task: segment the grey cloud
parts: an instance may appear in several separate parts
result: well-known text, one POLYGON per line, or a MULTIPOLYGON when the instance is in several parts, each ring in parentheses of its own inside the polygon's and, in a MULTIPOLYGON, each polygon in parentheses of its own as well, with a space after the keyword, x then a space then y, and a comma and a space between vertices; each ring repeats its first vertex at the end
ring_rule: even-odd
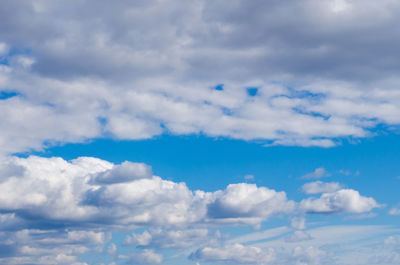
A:
POLYGON ((115 166, 111 169, 100 173, 94 177, 95 183, 104 184, 109 184, 127 182, 143 178, 150 178, 152 175, 152 171, 151 167, 143 163, 134 163, 126 161, 121 164, 115 166))
POLYGON ((398 80, 399 63, 391 56, 399 52, 397 19, 400 6, 396 1, 322 1, 308 0, 300 4, 296 1, 236 1, 228 7, 224 1, 201 1, 184 3, 172 0, 166 1, 115 2, 97 1, 73 2, 63 3, 43 0, 34 3, 23 1, 1 1, 0 13, 5 25, 0 31, 2 55, 10 64, 0 66, 0 90, 14 90, 18 96, 0 101, 0 109, 2 113, 0 141, 2 153, 7 154, 41 149, 59 143, 84 141, 91 138, 110 136, 122 139, 142 139, 169 132, 177 135, 203 133, 211 137, 218 136, 249 140, 260 139, 269 144, 331 147, 343 137, 366 137, 371 135, 369 129, 380 123, 395 125, 400 123, 398 80), (258 87, 258 95, 250 97, 246 93, 247 87, 258 87), (212 90, 218 84, 225 84, 222 91, 212 90))

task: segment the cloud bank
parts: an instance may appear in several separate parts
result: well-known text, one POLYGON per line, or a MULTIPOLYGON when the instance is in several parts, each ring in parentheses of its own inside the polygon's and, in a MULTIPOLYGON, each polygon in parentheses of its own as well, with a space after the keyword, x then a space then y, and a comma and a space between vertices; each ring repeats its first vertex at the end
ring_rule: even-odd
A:
POLYGON ((262 140, 267 144, 272 144, 328 147, 340 143, 340 139, 372 136, 371 132, 377 125, 398 126, 400 122, 398 63, 391 55, 399 53, 397 42, 399 2, 391 0, 376 1, 322 1, 308 0, 300 4, 296 0, 283 3, 275 1, 236 1, 227 8, 225 2, 204 0, 188 3, 173 1, 142 1, 131 3, 124 1, 91 1, 62 3, 46 0, 31 2, 5 0, 0 4, 0 14, 5 24, 0 31, 0 112, 4 114, 0 120, 0 146, 3 154, 38 150, 58 143, 79 142, 98 137, 112 137, 120 139, 144 139, 165 133, 180 135, 202 133, 211 137, 219 136, 247 140, 262 140))

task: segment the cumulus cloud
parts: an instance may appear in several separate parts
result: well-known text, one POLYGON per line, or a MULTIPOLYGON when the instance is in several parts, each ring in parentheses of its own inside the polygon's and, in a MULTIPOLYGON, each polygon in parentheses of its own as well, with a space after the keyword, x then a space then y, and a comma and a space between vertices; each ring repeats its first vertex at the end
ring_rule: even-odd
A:
POLYGON ((275 260, 275 253, 273 249, 262 249, 257 247, 249 246, 244 246, 240 244, 235 244, 233 245, 229 245, 218 247, 206 247, 199 249, 191 254, 190 258, 194 260, 198 260, 208 262, 232 262, 242 264, 272 264, 275 260))
MULTIPOLYGON (((282 213, 288 213, 294 209, 294 202, 287 199, 285 192, 281 192, 247 183, 231 184, 224 190, 219 190, 215 192, 191 191, 185 184, 166 180, 156 176, 152 176, 150 167, 144 164, 127 162, 117 165, 93 157, 82 157, 69 161, 57 157, 49 158, 31 156, 27 158, 11 157, 1 165, 3 174, 10 174, 1 176, 0 187, 0 209, 15 214, 11 216, 4 216, 4 222, 9 222, 8 218, 19 218, 35 226, 34 220, 40 220, 57 224, 61 221, 73 226, 87 224, 131 225, 142 226, 148 225, 155 226, 177 226, 201 223, 258 224, 274 215, 282 213)), ((203 230, 187 230, 186 233, 203 233, 203 230)), ((174 236, 185 236, 178 232, 174 236)))
MULTIPOLYGON (((272 260, 273 254, 268 250, 233 244, 223 244, 224 239, 219 232, 210 233, 210 227, 232 225, 249 225, 258 226, 264 221, 275 216, 287 215, 292 221, 292 227, 296 229, 305 229, 304 213, 357 213, 366 212, 380 206, 374 199, 362 196, 356 190, 342 189, 328 193, 323 193, 320 198, 307 198, 298 203, 288 199, 285 192, 246 183, 229 184, 225 189, 209 192, 200 190, 192 191, 185 184, 163 179, 157 176, 152 176, 150 166, 141 163, 125 162, 117 164, 91 157, 82 157, 68 161, 58 157, 47 158, 35 156, 23 157, 7 157, 0 165, 0 237, 7 238, 0 247, 8 256, 1 257, 5 263, 13 263, 18 258, 23 259, 25 263, 46 264, 71 264, 79 261, 78 256, 83 253, 94 251, 119 256, 117 246, 112 243, 105 248, 110 239, 110 234, 105 232, 114 229, 130 231, 140 228, 145 228, 140 232, 133 232, 124 239, 123 245, 147 250, 126 258, 134 263, 162 263, 163 257, 150 249, 185 249, 195 247, 200 249, 191 256, 196 259, 245 263, 265 264, 272 260)), ((295 242, 309 241, 315 235, 310 235, 305 231, 296 231, 285 240, 295 242)), ((269 236, 287 234, 289 227, 274 232, 269 236)))
POLYGON ((358 213, 367 212, 371 210, 380 206, 373 198, 361 196, 358 191, 350 189, 342 189, 337 191, 329 193, 324 193, 318 198, 308 198, 301 201, 299 206, 303 211, 311 213, 358 213))
POLYGON ((263 187, 258 187, 254 184, 248 184, 243 183, 239 184, 230 184, 224 191, 218 191, 214 193, 215 199, 207 207, 207 215, 212 218, 225 222, 235 221, 238 217, 244 221, 248 218, 250 222, 260 223, 258 221, 267 218, 273 214, 280 213, 288 213, 294 209, 294 203, 287 200, 285 192, 279 192, 263 187), (254 218, 254 222, 250 220, 254 218))
POLYGON ((301 189, 304 193, 309 194, 327 193, 331 193, 336 191, 342 188, 342 185, 336 182, 331 182, 327 183, 320 181, 314 181, 316 182, 312 182, 304 184, 301 189))

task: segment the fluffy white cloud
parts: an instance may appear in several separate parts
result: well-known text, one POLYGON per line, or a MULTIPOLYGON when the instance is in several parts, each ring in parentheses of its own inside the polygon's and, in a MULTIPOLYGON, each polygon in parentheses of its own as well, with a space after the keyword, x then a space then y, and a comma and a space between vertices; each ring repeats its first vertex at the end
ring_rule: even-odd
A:
POLYGON ((317 181, 313 182, 307 183, 302 186, 302 191, 307 194, 329 193, 331 193, 336 191, 342 188, 342 185, 339 183, 335 182, 331 182, 327 183, 320 181, 317 181))
POLYGON ((257 247, 249 246, 244 246, 240 244, 236 244, 232 245, 228 245, 219 247, 206 247, 199 249, 191 254, 190 257, 191 259, 209 262, 230 262, 242 264, 269 264, 275 262, 275 253, 273 249, 262 249, 257 247))
POLYGON ((311 213, 357 213, 366 212, 381 206, 373 199, 374 198, 361 196, 358 191, 350 189, 342 189, 337 191, 329 193, 323 193, 320 198, 308 198, 301 201, 299 206, 303 211, 311 213))
POLYGON ((0 167, 1 171, 4 175, 0 176, 0 209, 16 214, 11 216, 4 215, 4 223, 10 223, 7 219, 16 217, 28 222, 38 219, 47 222, 57 223, 61 221, 74 225, 93 224, 105 223, 110 225, 163 226, 179 226, 200 223, 258 224, 275 214, 288 213, 294 209, 294 202, 288 200, 285 193, 247 183, 231 184, 226 189, 214 192, 192 191, 183 183, 168 181, 156 176, 151 176, 151 168, 145 164, 126 162, 116 165, 106 161, 89 157, 83 157, 69 161, 58 158, 45 158, 32 156, 27 158, 10 157, 4 161, 0 167))
MULTIPOLYGON (((178 183, 155 176, 151 176, 151 169, 147 164, 127 162, 118 165, 92 157, 82 157, 68 161, 58 157, 48 158, 31 156, 26 158, 9 157, 0 163, 0 211, 0 235, 5 239, 0 247, 0 256, 6 264, 19 264, 15 259, 24 259, 19 263, 52 264, 69 264, 79 261, 78 256, 89 251, 112 254, 118 257, 118 248, 111 244, 105 248, 110 236, 106 231, 117 229, 127 231, 142 227, 147 229, 140 233, 133 233, 125 238, 124 245, 147 250, 126 258, 134 263, 159 263, 163 260, 162 256, 151 250, 165 248, 184 249, 204 246, 192 255, 195 259, 247 263, 263 264, 272 260, 273 254, 268 250, 233 244, 238 242, 222 243, 224 239, 219 232, 210 234, 210 227, 241 224, 258 226, 264 221, 274 216, 286 215, 292 219, 292 226, 296 229, 305 229, 304 213, 327 213, 366 212, 379 206, 374 199, 361 196, 357 191, 343 189, 329 193, 323 193, 320 198, 306 198, 298 204, 288 199, 285 193, 247 183, 230 184, 225 189, 212 192, 190 190, 185 183, 178 183), (9 256, 2 257, 1 250, 9 256)), ((302 231, 297 231, 285 238, 286 242, 294 243, 312 240, 315 235, 302 231)), ((268 233, 270 237, 286 235, 291 230, 287 227, 268 233)), ((260 233, 252 238, 265 237, 264 233, 260 233)))
POLYGON ((285 192, 279 192, 263 187, 258 187, 254 184, 249 184, 241 183, 239 184, 230 184, 224 191, 218 191, 214 193, 215 199, 208 205, 207 209, 209 217, 226 222, 236 221, 237 217, 245 221, 258 223, 263 219, 267 218, 272 215, 278 213, 287 213, 293 211, 295 204, 292 202, 287 200, 285 192))

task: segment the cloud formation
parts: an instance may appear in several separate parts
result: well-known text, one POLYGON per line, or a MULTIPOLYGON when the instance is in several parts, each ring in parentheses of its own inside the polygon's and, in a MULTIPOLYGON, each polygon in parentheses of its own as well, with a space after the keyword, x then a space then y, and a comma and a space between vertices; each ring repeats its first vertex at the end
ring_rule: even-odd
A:
MULTIPOLYGON (((150 165, 126 161, 120 164, 116 164, 93 157, 81 157, 68 161, 58 157, 47 158, 35 156, 25 158, 9 157, 0 163, 0 237, 4 238, 0 253, 0 261, 10 264, 28 263, 45 264, 71 264, 79 261, 78 256, 84 253, 91 252, 107 253, 132 263, 157 264, 163 262, 163 255, 154 251, 158 249, 177 249, 200 248, 190 256, 199 261, 221 261, 251 264, 268 264, 274 260, 274 250, 268 250, 226 242, 219 231, 212 231, 216 226, 248 225, 259 227, 261 223, 275 216, 292 218, 293 229, 305 229, 304 213, 355 213, 366 212, 380 206, 374 199, 362 196, 356 190, 342 189, 328 193, 323 193, 320 198, 307 198, 297 203, 288 199, 285 192, 246 183, 229 184, 225 189, 209 192, 200 190, 192 191, 183 183, 178 183, 152 175, 150 165), (112 243, 108 244, 111 238, 110 230, 117 229, 124 231, 134 231, 139 228, 143 228, 142 232, 134 232, 124 238, 122 246, 143 249, 125 257, 118 254, 118 247, 112 243), (51 249, 46 248, 51 243, 51 249)), ((296 231, 291 235, 286 237, 286 242, 298 242, 311 240, 312 236, 302 231, 296 231)), ((287 228, 274 231, 272 237, 286 233, 291 229, 287 228)))
POLYGON ((33 156, 26 158, 11 157, 2 163, 1 168, 3 173, 0 184, 0 210, 14 213, 28 223, 38 219, 47 222, 57 223, 62 221, 68 223, 72 226, 82 226, 86 224, 100 224, 138 226, 178 226, 197 223, 258 224, 274 215, 293 211, 295 203, 287 199, 285 192, 277 192, 267 188, 245 183, 231 184, 224 190, 219 190, 215 192, 195 191, 189 190, 185 183, 175 183, 156 176, 152 176, 150 166, 140 163, 124 162, 118 166, 106 161, 90 157, 82 157, 69 161, 57 157, 49 158, 33 156))
POLYGON ((366 137, 372 134, 370 130, 380 124, 398 126, 400 122, 398 64, 391 55, 398 53, 398 45, 394 45, 398 30, 397 14, 400 6, 395 0, 385 0, 377 4, 373 1, 324 1, 308 0, 303 5, 291 0, 284 4, 274 1, 236 1, 228 9, 224 2, 203 0, 195 3, 182 3, 174 0, 133 3, 118 1, 111 5, 105 1, 93 1, 61 3, 45 0, 33 3, 6 0, 1 2, 0 13, 5 25, 0 31, 0 91, 13 95, 0 99, 1 125, 0 144, 3 154, 39 150, 47 146, 67 142, 79 142, 98 137, 112 137, 122 139, 146 139, 166 132, 179 135, 203 133, 212 137, 219 136, 248 140, 257 139, 272 144, 330 147, 345 137, 366 137))
POLYGON ((342 188, 343 186, 339 183, 335 182, 331 182, 327 183, 320 181, 314 181, 316 182, 312 182, 304 184, 301 189, 304 193, 309 194, 328 193, 334 192, 342 188))
POLYGON ((219 247, 206 247, 199 249, 195 252, 193 252, 190 256, 191 259, 209 262, 233 262, 237 264, 272 264, 275 260, 275 254, 273 249, 263 250, 257 247, 249 246, 244 246, 240 244, 235 244, 219 247))
POLYGON ((373 198, 361 196, 358 191, 350 189, 342 189, 337 191, 328 193, 324 193, 318 198, 308 198, 301 201, 299 206, 303 211, 311 213, 358 213, 367 212, 371 210, 380 206, 373 198))

